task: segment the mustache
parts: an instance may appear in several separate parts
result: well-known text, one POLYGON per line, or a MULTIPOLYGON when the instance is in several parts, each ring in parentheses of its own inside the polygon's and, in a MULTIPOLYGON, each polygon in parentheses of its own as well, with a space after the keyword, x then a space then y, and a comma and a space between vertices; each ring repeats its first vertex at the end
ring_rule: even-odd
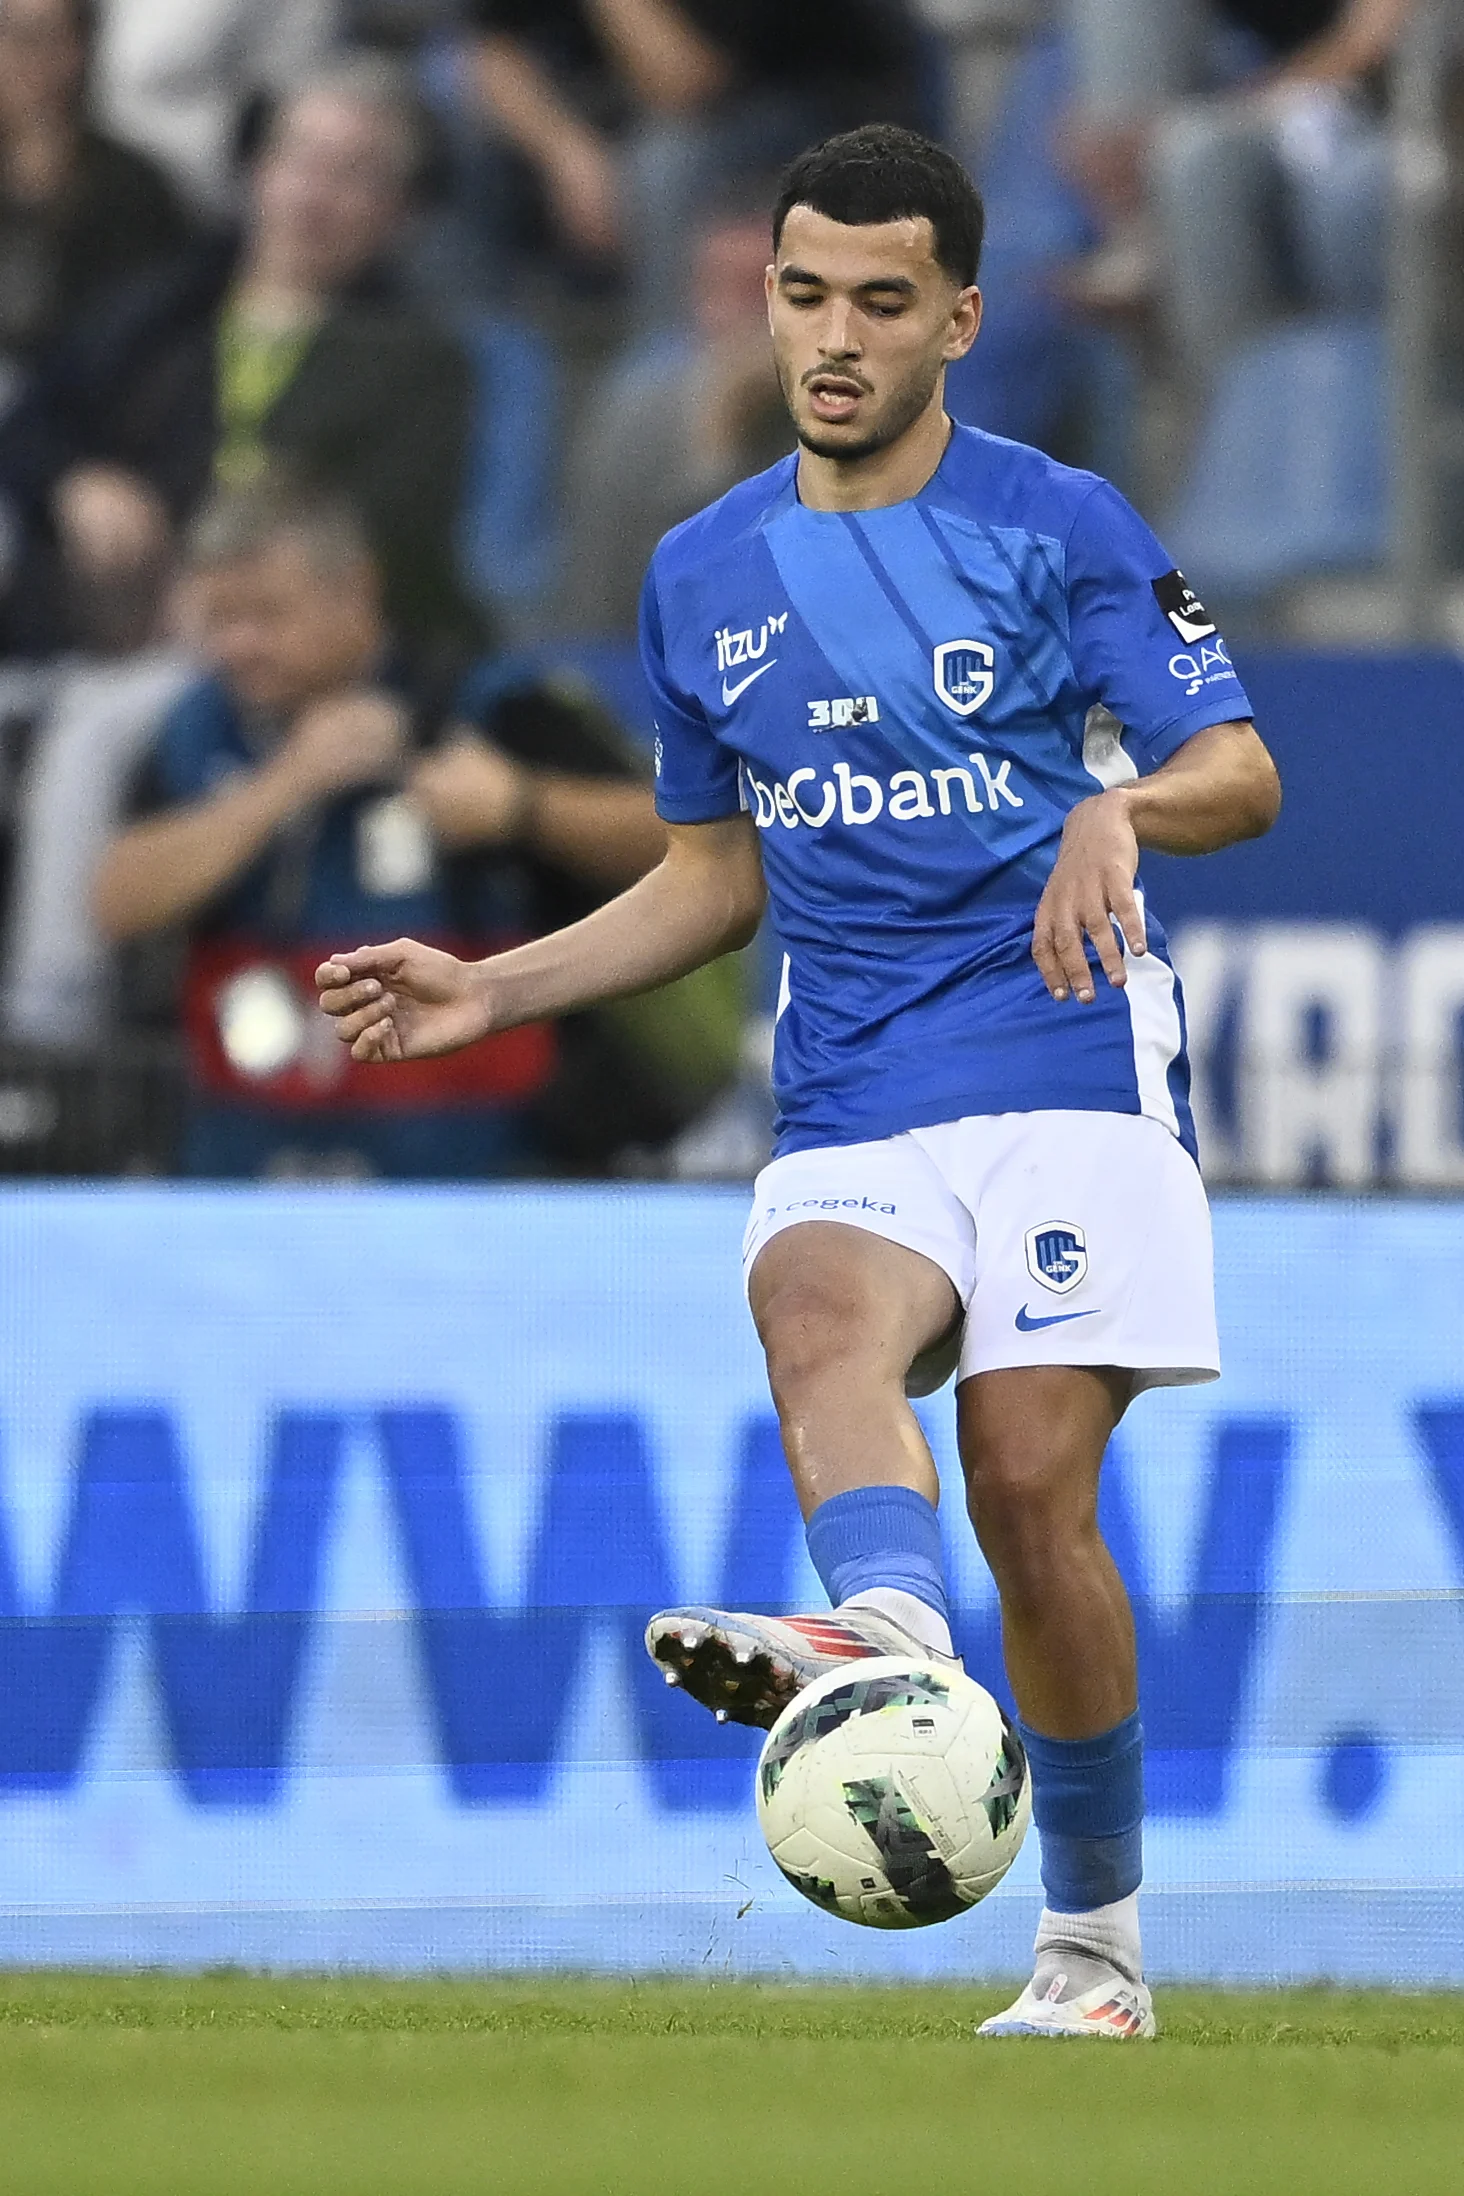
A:
POLYGON ((872 384, 860 374, 851 368, 843 368, 824 364, 808 370, 801 378, 800 387, 809 388, 817 381, 828 381, 845 382, 858 389, 862 393, 873 394, 872 384))

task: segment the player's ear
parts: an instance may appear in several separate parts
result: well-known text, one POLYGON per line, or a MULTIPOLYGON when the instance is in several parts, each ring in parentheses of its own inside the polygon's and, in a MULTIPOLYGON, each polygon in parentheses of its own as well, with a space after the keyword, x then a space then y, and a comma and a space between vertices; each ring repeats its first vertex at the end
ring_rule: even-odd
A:
POLYGON ((978 287, 972 285, 960 290, 953 306, 950 327, 942 355, 948 363, 964 357, 974 344, 981 326, 983 311, 983 297, 978 287))

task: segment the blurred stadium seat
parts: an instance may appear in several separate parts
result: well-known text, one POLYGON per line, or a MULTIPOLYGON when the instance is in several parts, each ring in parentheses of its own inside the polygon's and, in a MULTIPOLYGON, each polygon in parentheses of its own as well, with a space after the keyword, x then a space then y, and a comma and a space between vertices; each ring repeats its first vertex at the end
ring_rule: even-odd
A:
POLYGON ((1384 330, 1372 320, 1314 320, 1255 337, 1222 371, 1183 491, 1160 531, 1197 586, 1229 604, 1246 604, 1302 577, 1374 566, 1386 555, 1388 522, 1384 330))
POLYGON ((562 369, 556 352, 544 335, 525 323, 481 315, 460 325, 459 333, 471 356, 477 383, 478 414, 469 462, 459 539, 462 562, 471 584, 483 598, 517 607, 535 601, 549 586, 554 566, 556 525, 555 500, 564 404, 562 369))
POLYGON ((180 1049, 169 1039, 136 1033, 110 1043, 105 1060, 81 1054, 73 1056, 11 1043, 0 1044, 0 1177, 150 1177, 171 1175, 177 1167, 184 1086, 180 1049))
POLYGON ((981 277, 985 311, 980 342, 947 372, 947 401, 951 415, 964 424, 1055 449, 1126 484, 1132 471, 1131 439, 1138 385, 1134 362, 1119 335, 1075 316, 1061 297, 1060 273, 1094 245, 1095 231, 1078 193, 1062 172, 1056 150, 1070 91, 1070 65, 1062 38, 1035 38, 1011 65, 997 127, 975 166, 988 213, 981 277))

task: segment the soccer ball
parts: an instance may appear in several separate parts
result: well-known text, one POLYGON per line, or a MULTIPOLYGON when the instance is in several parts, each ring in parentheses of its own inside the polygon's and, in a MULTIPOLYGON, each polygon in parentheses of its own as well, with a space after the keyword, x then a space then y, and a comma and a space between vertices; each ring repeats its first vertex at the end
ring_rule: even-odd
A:
POLYGON ((857 1661, 828 1673, 798 1695, 769 1731, 756 1771, 758 1819, 778 1868, 803 1895, 832 1915, 875 1928, 912 1928, 946 1920, 979 1903, 1006 1874, 1020 1847, 1030 1819, 1031 1797, 1025 1750, 998 1705, 984 1689, 953 1666, 896 1656, 857 1661))

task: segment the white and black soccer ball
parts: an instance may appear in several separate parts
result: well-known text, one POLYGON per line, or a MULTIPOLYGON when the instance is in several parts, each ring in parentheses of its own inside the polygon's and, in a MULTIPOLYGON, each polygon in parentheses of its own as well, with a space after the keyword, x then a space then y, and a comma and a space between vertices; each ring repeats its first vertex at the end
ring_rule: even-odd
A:
POLYGON ((1019 1850, 1030 1819, 1031 1797, 1026 1758, 1018 1736, 991 1695, 952 1664, 881 1656, 840 1666, 800 1693, 768 1732, 756 1773, 756 1810, 773 1858, 790 1883, 823 1910, 855 1923, 887 1929, 919 1927, 954 1917, 979 1903, 1005 1875, 1019 1850))

